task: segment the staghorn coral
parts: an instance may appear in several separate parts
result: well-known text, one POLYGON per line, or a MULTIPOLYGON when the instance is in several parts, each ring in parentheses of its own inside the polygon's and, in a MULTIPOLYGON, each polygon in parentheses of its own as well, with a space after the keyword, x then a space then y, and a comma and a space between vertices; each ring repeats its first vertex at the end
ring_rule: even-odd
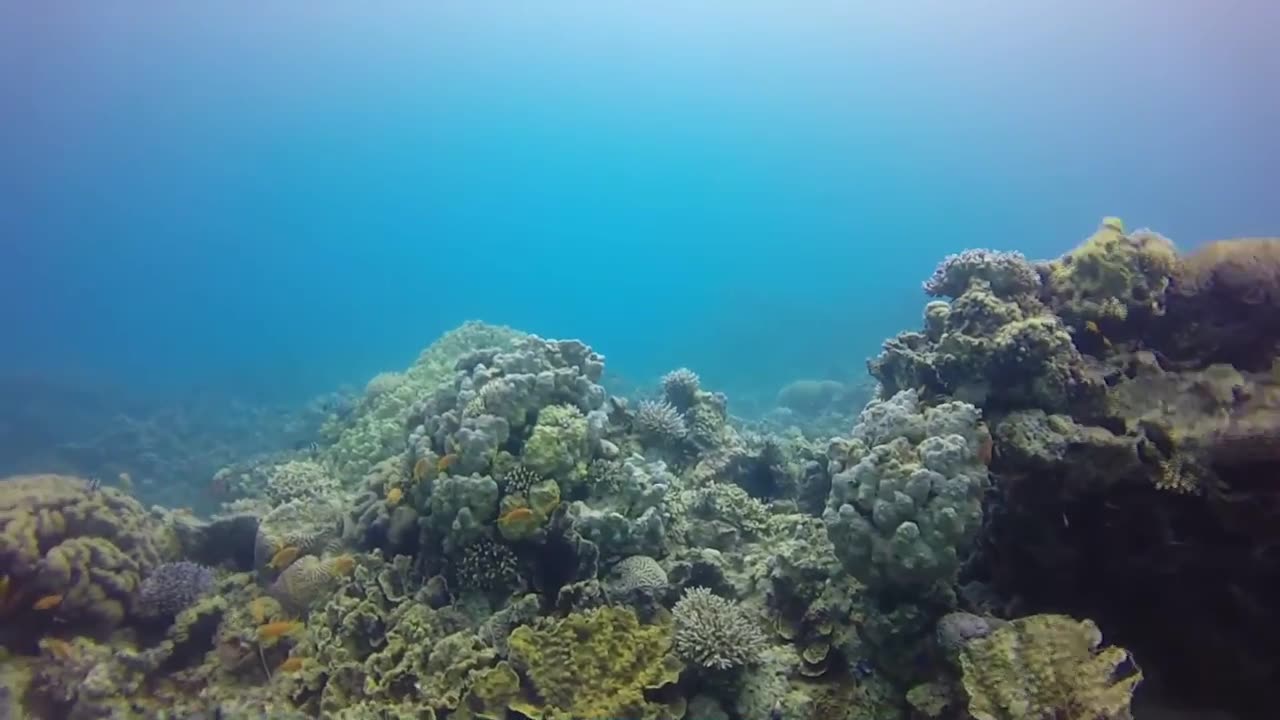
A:
POLYGON ((687 589, 682 599, 677 602, 672 612, 675 626, 674 645, 679 655, 688 661, 707 668, 722 670, 748 665, 757 661, 765 645, 765 638, 757 623, 734 602, 716 595, 706 588, 695 587, 687 589))
POLYGON ((509 638, 509 660, 525 682, 526 698, 511 705, 512 709, 534 719, 627 717, 642 720, 656 720, 679 717, 684 713, 647 699, 645 693, 675 683, 683 666, 671 650, 670 628, 662 625, 641 625, 632 610, 604 607, 584 613, 574 613, 562 619, 517 628, 509 638))
POLYGON ((664 375, 661 381, 665 400, 681 412, 686 412, 693 407, 700 390, 700 378, 696 373, 687 368, 679 368, 664 375))
POLYGON ((651 441, 665 445, 677 443, 685 437, 688 431, 685 421, 675 406, 665 401, 646 400, 641 402, 635 414, 634 425, 638 433, 651 441))
POLYGON ((1116 647, 1101 647, 1101 634, 1094 623, 1059 615, 1036 615, 1014 620, 1007 625, 964 641, 959 653, 963 687, 969 699, 968 710, 976 720, 1129 720, 1132 716, 1130 706, 1132 694, 1143 676, 1126 651, 1116 647))
POLYGON ((62 622, 119 624, 132 609, 141 579, 162 561, 177 554, 177 539, 133 498, 113 488, 94 489, 86 480, 62 475, 26 475, 0 480, 0 566, 6 579, 5 607, 16 613, 20 597, 26 604, 48 594, 62 596, 54 612, 62 622))
POLYGON ((143 581, 139 590, 137 603, 139 613, 148 616, 173 616, 189 606, 212 589, 215 576, 210 568, 188 561, 164 563, 155 568, 143 581))

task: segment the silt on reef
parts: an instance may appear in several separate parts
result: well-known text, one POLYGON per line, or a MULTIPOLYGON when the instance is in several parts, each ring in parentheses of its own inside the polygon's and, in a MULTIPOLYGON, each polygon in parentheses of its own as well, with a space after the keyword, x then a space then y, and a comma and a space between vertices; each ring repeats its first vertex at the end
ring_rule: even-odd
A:
MULTIPOLYGON (((1268 308, 1276 303, 1273 241, 1247 241, 1180 255, 1169 240, 1110 218, 1075 250, 1047 264, 989 249, 948 257, 927 284, 922 328, 890 339, 869 367, 880 395, 827 443, 733 420, 728 401, 688 367, 671 371, 637 398, 611 397, 602 386, 605 358, 586 345, 471 322, 437 340, 407 371, 378 377, 306 457, 265 457, 228 470, 239 497, 208 523, 143 509, 116 492, 55 475, 0 482, 0 609, 7 619, 0 708, 31 717, 405 717, 466 719, 602 717, 818 720, 1128 718, 1139 681, 1250 717, 1268 717, 1280 593, 1280 487, 1266 480, 1280 472, 1280 378, 1268 308), (1225 332, 1239 316, 1257 319, 1259 334, 1241 343, 1225 332)), ((848 397, 847 388, 796 386, 785 393, 790 418, 827 422, 827 396, 848 397)))

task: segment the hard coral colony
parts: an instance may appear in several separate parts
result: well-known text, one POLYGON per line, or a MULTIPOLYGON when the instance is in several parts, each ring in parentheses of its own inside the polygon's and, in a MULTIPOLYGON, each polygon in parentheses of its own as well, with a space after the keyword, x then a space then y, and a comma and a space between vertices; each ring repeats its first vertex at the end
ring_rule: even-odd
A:
MULTIPOLYGON (((1264 510, 1280 501, 1280 485, 1259 480, 1280 471, 1279 315, 1280 240, 1231 241, 1182 256, 1163 236, 1108 218, 1081 246, 1046 264, 996 250, 971 250, 946 258, 928 281, 921 328, 889 339, 868 366, 878 392, 856 415, 812 433, 731 417, 727 400, 686 367, 667 374, 638 402, 610 395, 602 385, 604 358, 581 341, 544 338, 471 322, 439 338, 404 372, 383 377, 304 454, 254 459, 218 473, 229 497, 210 521, 140 504, 124 491, 60 475, 27 475, 0 482, 0 611, 5 627, 0 717, 414 717, 467 720, 601 718, 1123 720, 1146 669, 1189 694, 1222 698, 1243 718, 1260 717, 1277 682, 1280 574, 1256 549, 1280 545, 1280 531, 1264 510), (1243 317, 1254 323, 1247 341, 1229 336, 1243 317), (1181 652, 1188 635, 1211 655, 1181 652), (1108 646, 1101 627, 1131 647, 1108 646)), ((786 390, 788 425, 830 416, 851 393, 841 383, 813 381, 786 390)))

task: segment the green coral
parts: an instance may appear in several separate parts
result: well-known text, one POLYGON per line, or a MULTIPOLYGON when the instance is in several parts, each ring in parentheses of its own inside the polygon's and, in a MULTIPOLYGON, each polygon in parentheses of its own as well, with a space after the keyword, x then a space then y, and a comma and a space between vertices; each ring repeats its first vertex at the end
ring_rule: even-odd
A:
POLYGON ((678 717, 671 708, 646 699, 644 692, 676 683, 683 665, 672 652, 671 628, 665 625, 642 626, 632 610, 612 607, 603 607, 586 613, 576 613, 559 620, 517 628, 508 640, 510 661, 526 680, 527 698, 511 705, 512 709, 536 720, 568 720, 572 718, 624 717, 651 720, 678 717))
POLYGON ((1107 218, 1096 232, 1076 249, 1053 263, 1049 275, 1049 289, 1058 313, 1072 325, 1081 328, 1089 321, 1102 325, 1123 323, 1131 314, 1158 315, 1163 313, 1164 296, 1178 261, 1176 250, 1168 240, 1156 233, 1140 231, 1125 235, 1123 223, 1117 218, 1107 218))
POLYGON ((1143 676, 1126 651, 1117 647, 1101 648, 1101 633, 1091 621, 1076 621, 1068 616, 1045 614, 1017 619, 985 636, 969 640, 959 652, 963 686, 969 700, 969 712, 977 720, 1040 720, 1048 717, 1066 720, 1131 720, 1130 708, 1131 696, 1143 676))
POLYGON ((587 420, 579 409, 570 405, 553 405, 541 410, 531 434, 524 446, 522 457, 524 465, 531 471, 544 477, 555 478, 568 483, 579 483, 587 477, 587 466, 590 459, 590 446, 587 420))

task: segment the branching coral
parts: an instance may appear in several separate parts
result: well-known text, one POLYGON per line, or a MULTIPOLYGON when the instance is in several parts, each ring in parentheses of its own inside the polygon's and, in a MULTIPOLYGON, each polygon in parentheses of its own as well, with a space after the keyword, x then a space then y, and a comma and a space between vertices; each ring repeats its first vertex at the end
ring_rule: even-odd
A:
POLYGON ((751 664, 757 660, 765 645, 765 639, 757 623, 734 602, 716 595, 706 588, 695 587, 689 589, 673 609, 675 627, 674 646, 682 658, 705 667, 722 670, 751 664))
POLYGON ((1129 720, 1131 696, 1143 676, 1126 651, 1116 647, 1101 648, 1101 635, 1094 623, 1057 615, 1037 615, 1016 620, 983 636, 966 641, 959 654, 964 687, 969 699, 969 711, 976 720, 1040 720, 1051 718, 1070 720, 1129 720))

